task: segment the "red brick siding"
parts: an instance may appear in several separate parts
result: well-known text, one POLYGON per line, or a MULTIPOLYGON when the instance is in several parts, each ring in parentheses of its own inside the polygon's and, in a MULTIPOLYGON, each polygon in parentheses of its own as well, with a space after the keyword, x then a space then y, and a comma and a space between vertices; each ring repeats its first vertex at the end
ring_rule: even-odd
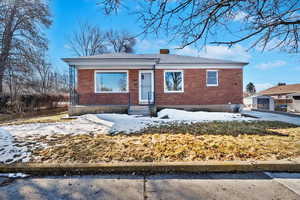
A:
POLYGON ((243 74, 242 69, 218 69, 219 86, 214 87, 210 86, 211 87, 206 86, 206 69, 184 69, 184 93, 164 93, 164 70, 160 69, 156 71, 156 103, 159 105, 190 105, 223 104, 227 104, 230 102, 234 104, 242 104, 242 80, 243 74))
MULTIPOLYGON (((99 104, 120 105, 128 104, 129 100, 129 94, 127 93, 95 93, 94 82, 94 71, 96 70, 92 70, 88 69, 89 70, 78 70, 78 88, 79 100, 79 104, 92 104, 94 105, 99 104)), ((137 91, 138 85, 137 78, 138 70, 130 70, 129 73, 129 87, 131 99, 135 99, 138 94, 137 91)), ((137 104, 137 101, 133 102, 137 104)))
MULTIPOLYGON (((242 69, 219 69, 219 86, 215 87, 206 87, 206 69, 184 69, 184 93, 164 93, 164 70, 160 69, 155 71, 156 93, 156 101, 157 105, 190 105, 213 104, 228 104, 228 102, 242 104, 242 83, 243 73, 242 69)), ((117 105, 124 104, 128 104, 129 94, 127 93, 116 93, 98 94, 94 93, 94 70, 78 70, 78 82, 79 104, 113 104, 117 105)), ((129 87, 131 103, 134 104, 138 104, 139 94, 139 84, 138 82, 139 70, 129 70, 129 87)))

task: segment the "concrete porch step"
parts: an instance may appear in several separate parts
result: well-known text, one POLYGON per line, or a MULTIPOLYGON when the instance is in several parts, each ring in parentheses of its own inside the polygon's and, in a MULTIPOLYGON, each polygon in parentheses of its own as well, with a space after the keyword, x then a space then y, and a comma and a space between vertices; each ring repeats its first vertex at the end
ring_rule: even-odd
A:
POLYGON ((130 106, 128 112, 128 114, 133 115, 139 115, 148 116, 152 113, 150 113, 150 109, 148 105, 144 106, 136 105, 132 105, 134 106, 130 106))

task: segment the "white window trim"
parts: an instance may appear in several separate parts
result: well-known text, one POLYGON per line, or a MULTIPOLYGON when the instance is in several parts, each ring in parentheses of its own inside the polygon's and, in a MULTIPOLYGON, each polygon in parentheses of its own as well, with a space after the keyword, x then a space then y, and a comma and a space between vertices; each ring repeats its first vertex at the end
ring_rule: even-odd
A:
MULTIPOLYGON (((152 88, 151 89, 154 94, 154 72, 151 70, 139 70, 139 103, 142 104, 148 103, 148 100, 142 100, 141 97, 141 75, 143 72, 147 73, 151 73, 152 88)), ((154 101, 154 96, 152 95, 151 103, 152 102, 154 101)))
POLYGON ((214 87, 219 86, 219 81, 218 70, 206 70, 206 86, 210 87, 214 87), (208 72, 216 72, 216 76, 217 84, 208 84, 208 72))
POLYGON ((94 73, 94 92, 97 93, 128 93, 129 91, 129 75, 128 70, 95 70, 94 73), (127 76, 127 81, 126 79, 127 84, 126 91, 97 91, 97 87, 96 86, 97 82, 96 81, 96 77, 97 73, 102 73, 100 72, 105 73, 110 73, 117 72, 115 73, 122 72, 126 72, 127 76))
POLYGON ((184 70, 164 70, 164 93, 183 93, 184 91, 184 70), (166 85, 166 81, 165 77, 166 79, 166 73, 169 72, 181 72, 182 74, 182 89, 179 91, 168 91, 166 85))

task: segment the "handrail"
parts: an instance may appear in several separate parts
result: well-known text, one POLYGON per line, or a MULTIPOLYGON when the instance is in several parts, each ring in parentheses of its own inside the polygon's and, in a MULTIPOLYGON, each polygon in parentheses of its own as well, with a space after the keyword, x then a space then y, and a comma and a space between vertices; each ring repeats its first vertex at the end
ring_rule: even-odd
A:
POLYGON ((152 91, 148 92, 148 105, 153 105, 154 103, 154 92, 150 92, 152 91))
POLYGON ((129 91, 128 93, 128 105, 130 108, 131 102, 131 97, 130 99, 131 96, 129 91))

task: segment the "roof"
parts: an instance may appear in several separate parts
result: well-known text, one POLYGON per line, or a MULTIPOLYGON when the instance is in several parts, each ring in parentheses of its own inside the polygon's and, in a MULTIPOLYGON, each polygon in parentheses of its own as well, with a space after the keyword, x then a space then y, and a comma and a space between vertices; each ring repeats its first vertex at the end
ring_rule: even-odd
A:
POLYGON ((102 61, 109 60, 121 60, 126 59, 135 60, 133 59, 142 60, 155 61, 156 63, 163 64, 220 64, 245 65, 249 63, 229 60, 217 59, 208 58, 191 56, 187 56, 172 54, 140 54, 118 53, 110 53, 108 54, 103 54, 92 56, 85 56, 74 58, 64 58, 62 59, 66 62, 82 61, 91 60, 99 60, 97 61, 104 60, 102 61))
POLYGON ((300 92, 296 93, 294 93, 287 95, 290 96, 300 96, 300 92))
POLYGON ((272 87, 268 89, 261 91, 260 94, 265 95, 279 95, 284 94, 299 93, 300 91, 300 84, 292 84, 288 85, 284 85, 272 87))

